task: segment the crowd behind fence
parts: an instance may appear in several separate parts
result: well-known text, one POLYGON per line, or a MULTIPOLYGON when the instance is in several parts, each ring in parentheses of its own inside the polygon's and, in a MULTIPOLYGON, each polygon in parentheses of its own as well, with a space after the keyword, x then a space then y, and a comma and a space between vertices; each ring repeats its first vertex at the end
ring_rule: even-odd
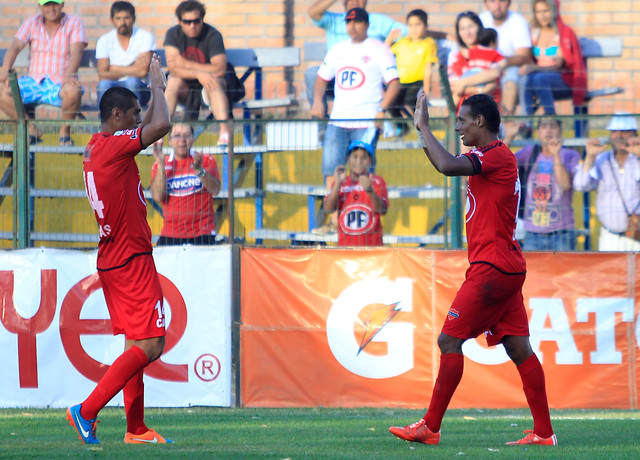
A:
MULTIPOLYGON (((323 122, 315 120, 242 120, 230 121, 234 138, 227 148, 216 145, 219 127, 217 122, 196 122, 193 126, 196 133, 200 132, 193 149, 216 159, 222 189, 214 198, 216 242, 271 246, 316 245, 336 246, 336 234, 317 234, 312 232, 321 214, 322 201, 327 192, 321 171, 322 152, 318 135, 323 122)), ((72 122, 72 134, 79 142, 74 146, 52 146, 61 121, 39 121, 38 126, 43 132, 44 143, 29 146, 17 134, 17 122, 5 121, 0 123, 1 163, 5 172, 0 190, 1 244, 3 248, 36 246, 84 248, 96 248, 99 236, 92 210, 87 200, 81 173, 84 146, 99 128, 97 120, 76 121, 72 122), (20 163, 16 156, 29 149, 29 161, 20 163), (25 208, 18 209, 19 196, 28 196, 25 208), (28 236, 19 238, 21 228, 28 236)), ((384 246, 424 246, 432 248, 456 248, 464 238, 464 225, 455 225, 455 219, 464 220, 465 182, 445 178, 430 165, 419 145, 414 131, 401 140, 381 137, 378 143, 376 173, 385 179, 389 196, 389 211, 382 219, 384 246)), ((595 250, 601 226, 595 210, 596 197, 594 191, 588 193, 572 192, 577 250, 595 250)), ((563 116, 563 146, 578 152, 582 162, 587 138, 599 139, 606 145, 610 140, 606 128, 611 116, 594 116, 579 119, 588 125, 588 137, 575 138, 573 128, 575 117, 563 116)), ((148 219, 156 242, 163 226, 163 205, 154 201, 149 189, 154 158, 150 147, 137 157, 147 205, 148 219)), ((443 144, 450 147, 459 141, 449 118, 436 118, 431 122, 443 144)), ((524 147, 525 141, 514 141, 511 147, 514 153, 524 147)), ((167 140, 163 148, 168 156, 172 150, 167 140)), ((538 143, 536 131, 529 143, 538 143)))

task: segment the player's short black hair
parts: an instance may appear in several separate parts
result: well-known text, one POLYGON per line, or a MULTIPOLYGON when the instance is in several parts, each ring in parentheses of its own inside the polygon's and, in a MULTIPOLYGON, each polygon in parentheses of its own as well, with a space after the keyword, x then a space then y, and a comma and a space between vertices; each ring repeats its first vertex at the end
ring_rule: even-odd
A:
POLYGON ((479 45, 487 47, 490 47, 493 43, 497 43, 498 39, 498 35, 496 30, 492 28, 484 28, 479 30, 477 36, 477 40, 479 45))
POLYGON ((205 5, 196 0, 185 0, 179 4, 175 11, 176 16, 178 20, 182 20, 183 14, 189 12, 198 11, 200 14, 200 18, 204 19, 206 11, 205 5))
POLYGON ((471 117, 476 118, 479 114, 484 117, 488 130, 493 133, 497 134, 499 131, 501 120, 500 114, 498 106, 493 98, 486 94, 476 94, 466 99, 462 104, 462 106, 469 106, 471 117))
POLYGON ((117 1, 112 4, 110 11, 110 17, 113 18, 117 12, 125 11, 131 14, 131 16, 135 18, 135 9, 134 5, 127 1, 117 1))
POLYGON ((99 104, 100 118, 101 122, 104 123, 108 120, 111 115, 113 109, 117 108, 125 112, 133 107, 137 100, 137 96, 132 91, 127 88, 121 87, 112 87, 105 92, 101 99, 99 104))
POLYGON ((407 22, 411 17, 417 17, 423 24, 427 25, 428 23, 428 15, 424 10, 420 9, 414 9, 408 13, 406 18, 407 22))

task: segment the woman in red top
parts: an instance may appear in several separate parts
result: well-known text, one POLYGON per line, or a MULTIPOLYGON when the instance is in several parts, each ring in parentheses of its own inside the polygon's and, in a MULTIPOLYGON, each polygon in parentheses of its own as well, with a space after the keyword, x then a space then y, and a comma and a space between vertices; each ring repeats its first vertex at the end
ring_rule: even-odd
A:
POLYGON ((564 24, 559 14, 559 0, 532 0, 532 7, 534 16, 531 26, 531 33, 535 63, 522 66, 519 70, 520 74, 526 76, 526 82, 521 96, 523 101, 525 114, 532 115, 540 105, 546 115, 556 114, 554 100, 566 99, 572 97, 575 107, 583 104, 586 91, 586 73, 583 58, 578 40, 572 29, 564 24))

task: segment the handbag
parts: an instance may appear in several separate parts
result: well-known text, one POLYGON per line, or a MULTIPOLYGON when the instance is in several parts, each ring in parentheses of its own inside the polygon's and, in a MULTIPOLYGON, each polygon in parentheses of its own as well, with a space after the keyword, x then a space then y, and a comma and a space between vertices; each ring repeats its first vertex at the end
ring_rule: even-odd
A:
POLYGON ((640 216, 634 213, 639 205, 634 208, 632 212, 629 212, 618 182, 610 159, 609 164, 615 183, 618 193, 619 194, 627 216, 627 228, 625 234, 626 237, 640 242, 640 216))
POLYGON ((244 98, 246 94, 244 85, 238 77, 232 64, 227 61, 227 68, 225 74, 225 81, 227 86, 226 91, 227 97, 230 104, 237 102, 244 98))

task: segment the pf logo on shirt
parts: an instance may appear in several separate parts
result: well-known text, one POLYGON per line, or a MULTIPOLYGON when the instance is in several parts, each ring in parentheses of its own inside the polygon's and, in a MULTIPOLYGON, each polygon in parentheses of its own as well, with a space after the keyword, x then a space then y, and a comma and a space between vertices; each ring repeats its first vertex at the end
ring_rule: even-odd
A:
POLYGON ((375 217, 373 211, 368 207, 361 204, 351 204, 353 205, 346 206, 340 214, 340 226, 345 234, 354 235, 358 235, 367 233, 373 230, 375 223, 375 217))
POLYGON ((351 90, 356 89, 360 87, 364 84, 365 80, 365 76, 363 72, 359 69, 354 67, 344 67, 339 69, 336 76, 336 84, 342 89, 347 90, 351 90))

